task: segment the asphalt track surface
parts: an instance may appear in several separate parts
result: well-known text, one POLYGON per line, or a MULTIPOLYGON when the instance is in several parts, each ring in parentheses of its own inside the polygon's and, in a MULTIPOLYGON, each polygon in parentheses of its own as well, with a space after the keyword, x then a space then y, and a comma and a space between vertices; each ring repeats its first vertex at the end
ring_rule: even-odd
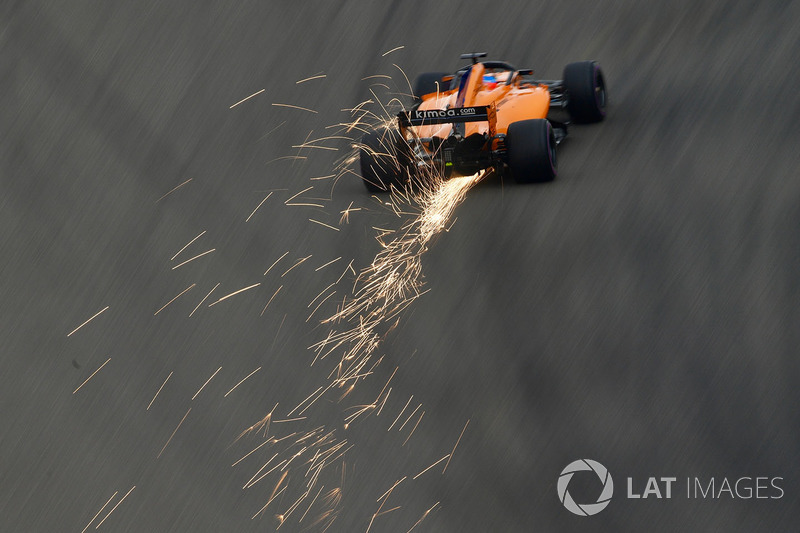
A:
MULTIPOLYGON (((597 59, 606 71, 610 97, 609 117, 603 124, 574 128, 560 151, 560 176, 552 185, 522 186, 490 180, 470 191, 451 230, 439 236, 422 259, 427 290, 383 341, 384 362, 341 404, 322 400, 308 420, 272 425, 277 434, 325 425, 355 445, 328 473, 326 490, 343 485, 339 514, 329 531, 366 531, 379 496, 405 476, 378 515, 370 531, 407 531, 433 506, 415 531, 796 531, 800 520, 800 394, 800 150, 798 3, 677 2, 659 7, 637 2, 6 2, 0 8, 0 310, 0 417, 0 528, 4 531, 82 531, 139 531, 271 531, 299 494, 286 492, 255 520, 278 478, 241 488, 269 455, 260 451, 235 467, 230 465, 263 440, 235 437, 278 404, 281 417, 324 382, 327 371, 306 347, 327 334, 315 321, 336 307, 328 301, 308 323, 309 303, 350 262, 362 268, 379 249, 373 228, 400 225, 351 175, 341 179, 323 208, 284 205, 289 196, 315 184, 302 198, 328 197, 330 169, 343 152, 304 150, 305 160, 279 159, 350 115, 339 110, 404 89, 402 73, 454 69, 461 52, 484 51, 553 79, 570 60, 597 59), (578 458, 596 459, 610 469, 616 489, 609 507, 594 517, 573 516, 559 504, 555 484, 563 466, 578 458), (780 476, 781 499, 685 498, 685 478, 732 479, 780 476), (384 412, 343 429, 344 407, 373 400, 396 367, 384 412), (626 478, 640 494, 649 476, 679 477, 673 499, 626 499, 626 478), (413 394, 402 421, 418 403, 421 409, 402 431, 387 428, 413 394), (442 463, 414 480, 418 473, 451 451, 469 420, 445 474, 442 463), (210 301, 256 283, 261 284, 208 308, 210 301), (281 279, 288 262, 310 255, 308 260, 281 279), (357 210, 340 226, 338 213, 352 203, 357 210), (288 250, 282 270, 263 272, 288 250), (173 270, 176 263, 211 249, 215 251, 173 270), (234 384, 260 366, 259 371, 225 397, 234 384), (212 299, 188 316, 217 283, 212 299), (102 309, 98 316, 68 338, 67 334, 102 309), (261 311, 280 284, 282 288, 262 317, 261 311), (425 416, 403 446, 421 410, 425 416), (175 261, 175 253, 205 230, 175 261), (271 104, 302 105, 315 113, 271 104), (192 283, 193 288, 153 315, 192 283), (110 359, 77 393, 72 392, 110 359)), ((302 531, 322 512, 321 500, 300 524, 308 499, 280 530, 302 531)), ((592 501, 600 487, 586 479, 569 486, 576 500, 592 501)))

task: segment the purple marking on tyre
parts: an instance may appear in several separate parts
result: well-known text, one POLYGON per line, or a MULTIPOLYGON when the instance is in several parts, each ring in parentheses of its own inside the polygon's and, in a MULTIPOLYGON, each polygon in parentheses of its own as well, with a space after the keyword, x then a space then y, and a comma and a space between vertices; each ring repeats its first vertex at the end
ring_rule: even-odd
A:
POLYGON ((554 177, 557 176, 556 159, 556 153, 554 148, 552 148, 551 142, 551 138, 553 138, 553 131, 552 127, 548 121, 547 126, 547 148, 549 156, 549 160, 552 172, 554 177))
POLYGON ((605 93, 604 80, 602 80, 602 75, 598 66, 595 64, 593 67, 593 83, 597 108, 602 116, 606 117, 605 104, 605 93), (601 82, 603 86, 599 86, 601 82))

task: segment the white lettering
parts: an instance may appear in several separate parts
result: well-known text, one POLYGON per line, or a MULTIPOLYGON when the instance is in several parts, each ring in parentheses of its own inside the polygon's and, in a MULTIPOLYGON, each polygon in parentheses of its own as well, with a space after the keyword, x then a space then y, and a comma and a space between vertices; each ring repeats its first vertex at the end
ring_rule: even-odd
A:
POLYGON ((650 477, 643 494, 641 498, 646 498, 650 495, 655 494, 656 497, 660 499, 661 495, 659 487, 656 478, 650 477))
POLYGON ((662 476, 661 481, 665 483, 666 487, 666 498, 671 498, 672 490, 672 483, 676 481, 676 477, 663 477, 662 476))
POLYGON ((627 496, 628 498, 637 499, 641 497, 639 494, 633 494, 632 489, 632 478, 628 477, 627 480, 627 485, 628 489, 627 492, 627 496))

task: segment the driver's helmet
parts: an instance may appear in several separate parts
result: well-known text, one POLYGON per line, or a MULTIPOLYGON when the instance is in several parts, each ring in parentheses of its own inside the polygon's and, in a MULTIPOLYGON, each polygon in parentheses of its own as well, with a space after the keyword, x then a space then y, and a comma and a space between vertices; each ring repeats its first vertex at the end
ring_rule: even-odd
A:
POLYGON ((483 75, 483 84, 486 88, 490 90, 496 88, 498 83, 497 77, 492 73, 488 73, 483 75))

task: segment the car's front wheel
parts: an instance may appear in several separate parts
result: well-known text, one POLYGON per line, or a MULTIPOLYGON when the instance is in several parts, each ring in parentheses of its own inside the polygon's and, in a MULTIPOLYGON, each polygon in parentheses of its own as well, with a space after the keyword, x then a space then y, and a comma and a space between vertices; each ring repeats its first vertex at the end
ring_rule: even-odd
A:
POLYGON ((590 123, 602 121, 606 115, 606 105, 607 95, 605 81, 602 70, 596 61, 582 61, 568 64, 565 68, 563 74, 563 81, 567 96, 567 108, 573 121, 580 123, 590 123))
POLYGON ((509 169, 512 176, 517 182, 524 183, 549 182, 554 180, 557 174, 556 142, 553 128, 547 119, 532 119, 515 122, 509 125, 506 137, 506 143, 509 169))

